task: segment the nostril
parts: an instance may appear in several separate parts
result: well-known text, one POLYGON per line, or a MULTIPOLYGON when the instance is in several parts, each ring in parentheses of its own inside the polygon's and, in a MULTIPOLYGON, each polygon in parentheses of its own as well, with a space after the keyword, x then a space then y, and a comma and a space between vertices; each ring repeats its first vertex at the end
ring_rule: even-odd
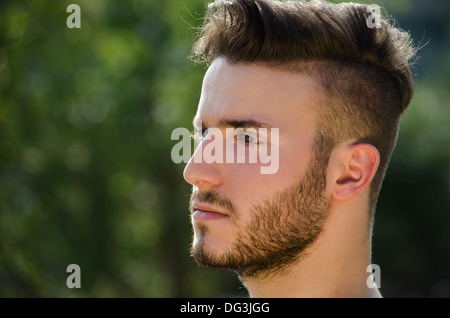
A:
POLYGON ((216 164, 202 163, 196 163, 191 159, 186 166, 183 172, 183 176, 186 182, 194 186, 201 188, 214 188, 220 185, 222 181, 222 175, 220 170, 220 166, 216 164))

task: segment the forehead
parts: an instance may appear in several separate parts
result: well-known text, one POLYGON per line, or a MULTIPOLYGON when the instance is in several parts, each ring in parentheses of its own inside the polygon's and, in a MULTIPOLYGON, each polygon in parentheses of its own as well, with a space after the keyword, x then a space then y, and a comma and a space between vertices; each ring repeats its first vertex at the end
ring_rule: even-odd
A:
POLYGON ((277 70, 253 64, 231 64, 224 59, 220 58, 214 61, 205 74, 200 101, 197 113, 196 120, 201 120, 211 126, 218 126, 218 123, 233 120, 253 120, 267 124, 267 126, 288 128, 292 126, 297 126, 301 123, 307 123, 311 124, 314 120, 314 109, 317 97, 320 92, 318 83, 309 75, 302 73, 277 70))

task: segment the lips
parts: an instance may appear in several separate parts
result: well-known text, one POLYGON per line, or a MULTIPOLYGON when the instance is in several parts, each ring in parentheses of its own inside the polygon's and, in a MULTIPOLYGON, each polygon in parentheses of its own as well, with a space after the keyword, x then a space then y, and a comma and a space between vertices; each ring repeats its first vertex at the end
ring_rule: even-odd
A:
POLYGON ((206 203, 200 202, 194 200, 193 204, 192 205, 194 210, 200 210, 206 212, 216 213, 224 215, 226 215, 228 214, 217 209, 206 203))
POLYGON ((221 218, 226 217, 228 217, 228 214, 217 209, 206 203, 202 202, 194 201, 192 205, 193 211, 194 211, 193 216, 194 219, 201 220, 208 220, 221 218))

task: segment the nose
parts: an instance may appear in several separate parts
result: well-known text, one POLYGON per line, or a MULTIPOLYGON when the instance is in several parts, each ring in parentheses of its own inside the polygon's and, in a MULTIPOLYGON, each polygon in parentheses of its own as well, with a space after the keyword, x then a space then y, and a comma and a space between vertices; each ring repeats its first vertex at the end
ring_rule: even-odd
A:
POLYGON ((202 140, 196 149, 193 155, 190 159, 185 168, 183 174, 185 180, 194 186, 196 186, 200 189, 204 189, 209 188, 209 189, 218 187, 222 181, 222 177, 221 172, 218 166, 219 164, 214 162, 210 163, 205 162, 203 155, 203 151, 204 147, 207 143, 212 141, 202 140))

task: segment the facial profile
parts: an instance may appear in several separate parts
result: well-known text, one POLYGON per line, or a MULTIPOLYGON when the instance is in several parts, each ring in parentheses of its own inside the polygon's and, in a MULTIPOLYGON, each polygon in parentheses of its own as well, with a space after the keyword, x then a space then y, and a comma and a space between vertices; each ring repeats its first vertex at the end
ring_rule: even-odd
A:
POLYGON ((316 90, 315 82, 304 76, 275 71, 261 67, 252 67, 234 66, 223 60, 218 60, 205 78, 203 93, 199 109, 198 116, 218 123, 222 117, 233 118, 237 120, 247 118, 243 114, 257 113, 270 121, 273 117, 281 124, 280 143, 276 145, 284 156, 295 160, 282 161, 283 168, 280 172, 265 178, 261 172, 248 164, 226 163, 215 164, 191 161, 185 169, 185 178, 194 184, 190 205, 194 234, 192 254, 199 263, 210 267, 234 270, 244 277, 257 276, 266 276, 284 270, 292 263, 298 260, 307 247, 318 237, 323 226, 329 202, 325 195, 327 156, 321 149, 313 149, 312 156, 304 150, 314 143, 312 131, 312 107, 316 90), (243 184, 254 185, 253 189, 246 190, 249 198, 244 205, 240 199, 233 200, 230 189, 240 190, 243 184), (215 170, 225 178, 229 175, 229 183, 214 182, 203 170, 215 170), (272 110, 276 102, 280 111, 285 111, 282 116, 272 110), (277 87, 281 82, 284 88, 281 95, 277 87), (304 122, 307 130, 295 127, 304 122), (303 101, 303 107, 298 107, 295 102, 299 100, 303 101), (293 119, 291 113, 296 113, 301 120, 293 119), (263 95, 259 91, 263 85, 267 87, 263 95), (223 84, 218 88, 218 83, 226 80, 229 85, 223 84), (285 82, 291 82, 291 92, 285 82), (260 189, 265 189, 262 195, 258 196, 260 189), (261 182, 268 182, 265 187, 261 186, 261 182), (262 103, 261 98, 270 102, 262 103), (228 237, 219 239, 223 235, 228 237))
POLYGON ((236 271, 252 297, 352 297, 381 297, 379 291, 366 284, 367 269, 371 264, 371 229, 377 199, 387 166, 398 136, 399 119, 412 97, 412 83, 409 61, 416 54, 408 34, 394 27, 374 13, 374 7, 351 3, 333 4, 323 1, 218 0, 210 4, 199 37, 193 47, 193 58, 208 65, 193 126, 201 126, 203 137, 184 170, 184 179, 193 186, 190 201, 190 213, 193 230, 192 255, 201 266, 236 271), (242 146, 246 155, 276 150, 276 173, 262 174, 263 161, 240 162, 235 151, 242 146), (263 139, 258 136, 258 128, 277 131, 276 138, 263 139), (228 129, 241 129, 243 137, 229 138, 228 129), (328 269, 331 261, 341 275, 336 275, 328 269), (197 160, 206 156, 220 160, 197 160), (230 156, 230 142, 234 147, 230 156))

